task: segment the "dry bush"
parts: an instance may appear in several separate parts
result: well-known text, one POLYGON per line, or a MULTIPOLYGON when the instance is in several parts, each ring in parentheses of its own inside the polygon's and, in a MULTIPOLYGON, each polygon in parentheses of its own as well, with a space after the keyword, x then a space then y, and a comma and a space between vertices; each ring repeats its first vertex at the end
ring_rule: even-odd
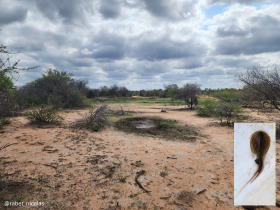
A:
POLYGON ((80 129, 83 128, 90 129, 93 131, 98 131, 107 124, 107 115, 106 110, 108 109, 108 105, 105 104, 95 109, 95 107, 90 110, 89 113, 85 114, 83 118, 74 122, 70 125, 71 127, 80 129))
POLYGON ((280 97, 280 67, 276 66, 275 67, 271 69, 260 67, 254 67, 253 70, 248 70, 244 72, 239 72, 235 74, 235 77, 245 84, 246 86, 250 88, 250 90, 255 92, 256 100, 260 101, 261 104, 264 99, 265 103, 269 103, 270 104, 276 109, 280 110, 280 101, 279 103, 280 97))

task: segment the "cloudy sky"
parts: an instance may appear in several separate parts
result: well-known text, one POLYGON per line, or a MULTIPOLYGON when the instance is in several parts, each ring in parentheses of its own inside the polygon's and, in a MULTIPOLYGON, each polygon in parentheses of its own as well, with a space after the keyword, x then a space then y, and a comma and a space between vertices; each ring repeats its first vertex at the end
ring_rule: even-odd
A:
POLYGON ((123 85, 132 90, 163 88, 163 84, 175 83, 181 86, 187 83, 195 83, 203 84, 202 88, 218 88, 243 87, 234 77, 234 72, 259 66, 269 67, 280 64, 280 0, 271 1, 257 0, 123 0, 0 0, 0 44, 7 46, 12 50, 22 52, 11 58, 20 60, 19 67, 41 66, 35 70, 22 73, 16 85, 22 85, 39 77, 46 68, 55 68, 62 71, 73 72, 77 79, 88 78, 90 88, 97 88, 101 85, 123 85))

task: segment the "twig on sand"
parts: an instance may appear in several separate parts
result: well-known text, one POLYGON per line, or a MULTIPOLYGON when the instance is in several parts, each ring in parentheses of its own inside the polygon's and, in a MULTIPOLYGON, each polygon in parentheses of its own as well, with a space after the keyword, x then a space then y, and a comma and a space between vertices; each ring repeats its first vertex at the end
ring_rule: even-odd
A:
POLYGON ((17 143, 13 143, 11 144, 10 142, 8 143, 7 144, 2 146, 1 148, 0 146, 0 150, 2 150, 14 144, 19 144, 17 143))
POLYGON ((147 191, 138 180, 139 177, 145 173, 145 170, 142 170, 136 173, 137 174, 135 178, 135 181, 140 188, 144 190, 144 192, 146 192, 147 194, 152 191, 147 191))

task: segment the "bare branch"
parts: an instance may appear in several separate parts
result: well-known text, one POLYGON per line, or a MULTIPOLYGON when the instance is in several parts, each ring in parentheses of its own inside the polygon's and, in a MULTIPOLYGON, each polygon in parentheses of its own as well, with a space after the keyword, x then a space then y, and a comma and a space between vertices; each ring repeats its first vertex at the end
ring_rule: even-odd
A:
POLYGON ((265 100, 266 100, 277 109, 280 110, 279 104, 280 94, 280 69, 277 65, 275 67, 271 69, 260 67, 254 67, 253 70, 248 70, 244 72, 239 72, 235 74, 236 79, 237 78, 244 83, 253 90, 257 92, 261 95, 264 96, 265 100))

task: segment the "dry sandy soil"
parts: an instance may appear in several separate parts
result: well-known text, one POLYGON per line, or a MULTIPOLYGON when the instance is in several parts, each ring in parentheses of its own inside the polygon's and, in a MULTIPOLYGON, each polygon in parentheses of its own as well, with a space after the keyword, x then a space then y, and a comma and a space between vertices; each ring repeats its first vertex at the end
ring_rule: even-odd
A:
MULTIPOLYGON (((5 126, 0 135, 0 147, 10 142, 14 144, 0 151, 0 204, 0 209, 24 209, 20 207, 4 207, 4 201, 44 202, 44 206, 40 206, 39 209, 176 209, 245 209, 240 206, 234 206, 234 142, 233 127, 222 126, 212 118, 200 117, 192 110, 186 109, 182 106, 165 106, 167 113, 160 112, 162 106, 143 106, 135 104, 115 104, 109 105, 110 109, 120 109, 121 105, 125 111, 134 111, 134 116, 159 116, 163 118, 178 120, 181 125, 194 127, 195 131, 199 134, 194 142, 179 140, 168 140, 156 137, 121 132, 112 126, 106 128, 98 132, 93 132, 86 130, 73 130, 67 125, 79 118, 88 110, 75 110, 61 111, 66 121, 60 126, 47 126, 39 127, 28 123, 24 116, 19 116, 12 119, 11 125, 5 126), (145 170, 144 174, 138 176, 138 180, 149 193, 147 193, 136 184, 135 179, 140 170, 145 170)), ((256 114, 247 108, 248 122, 277 122, 280 116, 278 112, 256 114)), ((277 184, 277 199, 280 198, 280 184, 278 175, 277 184)), ((277 205, 267 207, 260 207, 257 209, 278 209, 277 205)), ((280 171, 279 163, 277 161, 277 176, 280 171)), ((278 142, 275 149, 280 150, 280 146, 278 142)))

